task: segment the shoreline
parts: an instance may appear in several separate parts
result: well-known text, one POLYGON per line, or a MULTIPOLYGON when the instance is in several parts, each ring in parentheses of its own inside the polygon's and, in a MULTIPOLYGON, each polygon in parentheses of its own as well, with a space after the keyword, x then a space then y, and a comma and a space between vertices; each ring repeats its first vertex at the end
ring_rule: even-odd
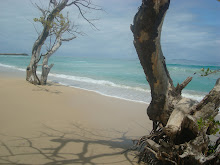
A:
MULTIPOLYGON (((149 103, 141 101, 133 100, 120 97, 116 96, 114 96, 106 94, 93 90, 91 90, 87 89, 74 86, 66 85, 63 84, 58 82, 57 84, 59 84, 67 87, 74 88, 81 90, 88 91, 89 92, 93 92, 97 94, 101 95, 105 97, 108 97, 117 99, 131 102, 143 104, 149 105, 149 103)), ((50 82, 48 83, 54 83, 52 82, 48 81, 50 82)))
MULTIPOLYGON (((109 95, 98 91, 92 89, 88 89, 84 88, 71 85, 60 82, 54 82, 50 80, 50 76, 55 77, 54 74, 53 72, 51 76, 49 73, 48 82, 49 83, 57 83, 59 84, 67 87, 79 89, 91 92, 94 92, 103 96, 110 97, 122 100, 134 102, 148 105, 150 104, 147 102, 142 101, 138 100, 134 100, 121 97, 113 95, 109 95)), ((18 77, 20 77, 24 76, 23 77, 25 80, 24 75, 25 77, 24 73, 25 75, 25 69, 23 69, 12 66, 4 64, 3 63, 1 67, 1 64, 0 67, 7 68, 11 69, 12 70, 20 76, 18 77)), ((12 73, 9 69, 9 76, 12 73)), ((1 74, 1 69, 0 72, 1 74)), ((39 73, 41 72, 36 72, 39 73)))
POLYGON ((121 153, 132 146, 132 140, 144 135, 151 130, 152 124, 148 118, 146 112, 147 105, 140 103, 104 96, 95 92, 69 87, 54 83, 50 83, 45 86, 36 86, 27 82, 22 76, 16 73, 4 72, 0 72, 0 114, 0 139, 2 143, 0 150, 0 163, 4 164, 18 162, 21 164, 64 164, 68 161, 68 164, 100 164, 107 163, 112 164, 133 165, 138 163, 134 156, 134 152, 121 153))
MULTIPOLYGON (((92 91, 102 95, 129 101, 141 103, 146 104, 150 104, 151 98, 150 94, 150 90, 146 89, 148 90, 142 89, 143 90, 135 89, 140 87, 133 87, 135 88, 128 86, 119 84, 115 84, 115 82, 107 81, 107 83, 111 83, 109 84, 100 85, 101 82, 107 80, 98 80, 90 78, 85 77, 81 77, 70 75, 66 75, 62 73, 53 73, 53 72, 49 74, 48 80, 66 86, 80 89, 88 91, 92 91), (95 84, 96 82, 100 88, 96 88, 95 84), (122 91, 122 93, 118 92, 117 89, 121 91, 122 91), (133 96, 129 95, 132 93, 133 96), (92 83, 88 81, 90 81, 91 79, 92 83), (88 85, 91 83, 91 86, 88 85), (113 84, 112 86, 111 84, 112 82, 113 84), (95 81, 95 82, 94 84, 93 81, 95 81), (126 94, 127 91, 127 96, 126 94)), ((183 96, 189 98, 199 101, 201 101, 203 98, 208 92, 207 92, 185 89, 183 92, 183 96)), ((14 66, 4 64, 0 64, 0 68, 1 70, 1 66, 4 70, 10 69, 9 70, 16 72, 20 72, 25 74, 25 69, 14 66)), ((39 73, 41 72, 36 72, 39 73)))

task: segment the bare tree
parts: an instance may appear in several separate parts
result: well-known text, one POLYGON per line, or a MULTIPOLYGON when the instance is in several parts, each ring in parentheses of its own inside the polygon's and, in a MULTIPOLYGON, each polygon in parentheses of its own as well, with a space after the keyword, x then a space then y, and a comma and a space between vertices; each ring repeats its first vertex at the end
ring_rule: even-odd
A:
POLYGON ((149 162, 149 157, 155 157, 160 163, 177 164, 211 164, 219 162, 220 152, 220 138, 215 144, 215 149, 212 154, 208 154, 210 140, 208 136, 210 132, 215 126, 215 121, 209 119, 213 119, 218 113, 218 109, 220 105, 220 78, 218 79, 214 88, 204 98, 201 102, 200 102, 180 96, 182 91, 192 79, 192 77, 188 77, 183 83, 174 86, 173 82, 166 67, 165 58, 163 55, 160 42, 162 26, 165 15, 169 7, 170 0, 142 0, 142 3, 136 15, 135 14, 133 25, 130 26, 134 36, 134 45, 148 82, 149 82, 151 90, 151 95, 152 99, 147 111, 148 116, 153 122, 153 129, 150 135, 143 137, 137 141, 137 146, 145 146, 143 150, 141 150, 139 157, 139 161, 149 162), (205 124, 202 127, 198 125, 198 121, 202 120, 205 124))
POLYGON ((34 5, 42 12, 42 17, 33 19, 35 22, 39 22, 42 24, 43 28, 42 32, 38 34, 38 38, 35 42, 32 49, 32 56, 29 64, 26 71, 26 80, 33 84, 44 85, 46 84, 48 75, 50 71, 54 64, 48 65, 48 61, 52 54, 54 54, 62 44, 62 42, 68 41, 72 40, 76 38, 76 33, 81 34, 83 33, 78 31, 77 26, 73 25, 69 19, 68 11, 66 17, 62 13, 63 9, 70 6, 75 6, 82 18, 88 22, 92 26, 96 28, 94 24, 85 15, 85 9, 90 10, 100 10, 102 9, 92 4, 90 0, 59 0, 61 1, 54 0, 50 0, 49 5, 47 9, 43 9, 43 8, 36 4, 34 5), (42 57, 43 57, 42 68, 41 78, 39 79, 37 75, 37 68, 42 57), (43 45, 47 46, 47 52, 45 54, 41 53, 43 45), (47 45, 46 44, 46 39, 50 43, 47 45), (68 35, 68 39, 63 37, 68 35))

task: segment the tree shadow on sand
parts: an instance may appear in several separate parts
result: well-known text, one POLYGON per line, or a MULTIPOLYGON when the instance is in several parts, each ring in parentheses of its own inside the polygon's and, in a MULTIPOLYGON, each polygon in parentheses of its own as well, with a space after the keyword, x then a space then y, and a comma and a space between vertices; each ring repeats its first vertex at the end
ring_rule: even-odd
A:
POLYGON ((27 164, 32 165, 36 164, 43 165, 83 164, 84 165, 109 164, 128 164, 132 165, 136 164, 135 153, 132 151, 124 152, 132 146, 132 137, 128 136, 127 137, 128 131, 108 130, 86 128, 79 124, 73 123, 70 128, 64 128, 65 130, 55 129, 44 124, 44 131, 40 132, 40 136, 32 138, 20 137, 9 137, 5 135, 0 135, 5 137, 9 141, 5 142, 1 141, 0 158, 0 164, 25 165, 27 164))
POLYGON ((51 85, 43 86, 36 85, 35 87, 37 88, 33 89, 33 91, 40 91, 43 92, 41 91, 46 92, 53 94, 59 94, 63 93, 57 90, 49 89, 48 90, 48 86, 52 86, 51 85))

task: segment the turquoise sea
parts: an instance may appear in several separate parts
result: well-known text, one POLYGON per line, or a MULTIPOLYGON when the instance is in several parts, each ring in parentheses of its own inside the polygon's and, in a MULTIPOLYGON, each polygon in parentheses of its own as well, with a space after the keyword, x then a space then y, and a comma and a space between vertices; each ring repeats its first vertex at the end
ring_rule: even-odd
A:
MULTIPOLYGON (((149 103, 151 99, 150 94, 150 89, 138 59, 122 59, 100 58, 71 57, 56 56, 52 56, 49 62, 55 64, 49 76, 49 80, 68 86, 94 91, 101 94, 128 100, 149 103)), ((212 89, 215 84, 216 80, 220 77, 220 73, 212 74, 207 77, 203 77, 199 76, 201 68, 220 69, 220 64, 207 64, 184 60, 171 60, 167 62, 168 69, 175 84, 180 83, 185 80, 189 76, 193 76, 193 79, 183 92, 183 95, 187 97, 193 98, 199 101, 206 94, 212 89)), ((0 56, 0 71, 12 70, 16 70, 24 73, 30 60, 30 56, 4 56, 0 56)))

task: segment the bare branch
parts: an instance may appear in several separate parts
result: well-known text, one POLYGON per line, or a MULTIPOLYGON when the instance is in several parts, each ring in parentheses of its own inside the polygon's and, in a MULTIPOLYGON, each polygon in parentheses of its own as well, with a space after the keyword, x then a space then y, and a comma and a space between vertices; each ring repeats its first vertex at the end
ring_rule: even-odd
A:
POLYGON ((93 27, 97 30, 99 30, 91 21, 86 18, 82 12, 81 8, 76 4, 74 5, 78 8, 81 15, 91 26, 92 24, 92 28, 93 27))
POLYGON ((27 19, 33 26, 39 37, 40 33, 37 29, 34 23, 28 19, 27 19))
POLYGON ((88 19, 85 15, 85 13, 83 13, 83 8, 85 8, 93 10, 103 10, 102 8, 96 5, 92 4, 90 0, 75 0, 70 3, 65 6, 69 6, 74 5, 78 8, 80 14, 83 18, 84 19, 94 28, 97 30, 100 30, 91 22, 98 19, 92 19, 94 20, 88 19))
POLYGON ((45 10, 40 7, 35 3, 36 7, 41 11, 44 17, 45 19, 46 17, 46 10, 45 10))
POLYGON ((50 3, 54 5, 54 7, 58 5, 57 1, 55 0, 50 0, 50 3))
POLYGON ((77 3, 89 9, 98 10, 102 10, 102 8, 98 8, 89 6, 90 4, 85 5, 85 4, 78 2, 77 3))
POLYGON ((61 39, 61 41, 68 41, 72 40, 76 38, 76 36, 73 36, 73 37, 65 39, 61 39))
POLYGON ((66 5, 66 6, 70 6, 74 4, 75 2, 76 1, 72 2, 66 5))

